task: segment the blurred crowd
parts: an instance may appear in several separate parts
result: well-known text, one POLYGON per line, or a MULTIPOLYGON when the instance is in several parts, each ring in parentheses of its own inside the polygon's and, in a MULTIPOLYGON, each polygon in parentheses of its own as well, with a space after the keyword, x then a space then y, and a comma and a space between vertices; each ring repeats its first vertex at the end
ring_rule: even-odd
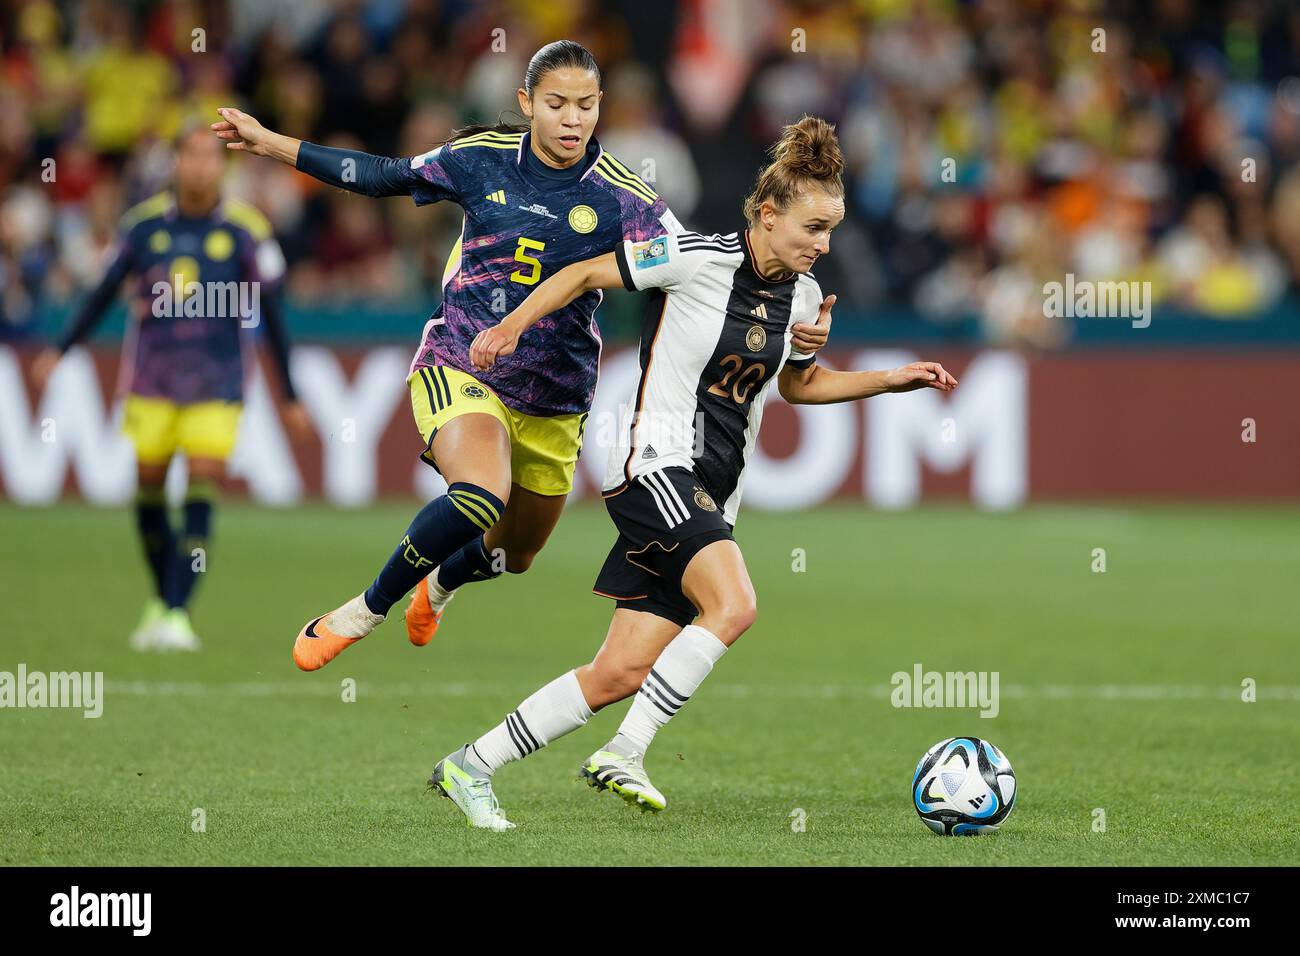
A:
MULTIPOLYGON (((521 0, 157 0, 150 2, 14 0, 0 12, 0 338, 30 335, 43 310, 73 301, 96 280, 122 211, 167 183, 170 136, 190 117, 235 104, 289 135, 389 155, 422 153, 464 121, 516 120, 514 96, 530 54, 549 40, 566 37, 586 43, 602 66, 605 94, 597 137, 657 188, 687 226, 709 232, 740 228, 740 202, 782 124, 815 112, 837 123, 848 166, 847 217, 816 270, 819 282, 850 308, 943 323, 979 316, 988 339, 1050 346, 1066 340, 1069 325, 1043 316, 1043 284, 1064 279, 1149 282, 1156 303, 1215 317, 1248 319, 1300 294, 1300 4, 1282 1, 1101 0, 845 0, 841 2, 521 0)), ((457 207, 368 200, 326 189, 280 164, 240 155, 231 159, 229 191, 257 204, 273 222, 289 260, 288 289, 295 304, 433 302, 461 216, 457 207)))

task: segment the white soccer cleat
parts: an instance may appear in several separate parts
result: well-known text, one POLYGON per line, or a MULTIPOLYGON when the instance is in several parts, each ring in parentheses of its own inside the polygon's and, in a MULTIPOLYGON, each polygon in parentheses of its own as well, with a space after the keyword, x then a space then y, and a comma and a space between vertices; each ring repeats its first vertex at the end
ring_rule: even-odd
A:
POLYGON ((659 812, 666 809, 666 797, 650 782, 642 764, 641 754, 620 755, 607 750, 600 750, 590 756, 581 767, 580 774, 590 786, 598 790, 611 790, 631 805, 639 807, 643 812, 659 812))
POLYGON ((469 826, 501 832, 517 826, 507 819, 492 789, 491 777, 476 776, 466 765, 465 756, 468 744, 444 758, 436 765, 429 781, 429 787, 436 790, 439 794, 452 800, 465 816, 469 826))
POLYGON ((159 597, 153 597, 147 602, 139 623, 130 636, 129 643, 131 649, 138 651, 148 651, 154 649, 158 630, 162 620, 167 613, 167 605, 159 597))
POLYGON ((201 643, 193 629, 187 612, 182 608, 172 608, 164 614, 154 633, 153 648, 163 651, 175 651, 196 652, 201 649, 201 643))

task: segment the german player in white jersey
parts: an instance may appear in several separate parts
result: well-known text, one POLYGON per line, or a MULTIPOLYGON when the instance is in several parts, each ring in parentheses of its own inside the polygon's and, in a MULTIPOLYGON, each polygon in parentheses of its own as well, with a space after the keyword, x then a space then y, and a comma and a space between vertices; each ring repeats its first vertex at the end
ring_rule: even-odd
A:
POLYGON ((603 498, 619 533, 593 589, 617 604, 604 644, 591 662, 557 678, 523 701, 498 726, 438 762, 429 784, 456 802, 471 825, 500 831, 512 827, 491 790, 495 771, 581 726, 602 706, 635 697, 615 737, 585 760, 580 772, 594 788, 613 791, 644 810, 663 811, 668 803, 646 774, 642 760, 657 732, 684 707, 724 652, 755 622, 757 600, 733 532, 749 460, 756 443, 765 400, 774 384, 790 403, 826 404, 927 387, 949 392, 957 381, 936 362, 919 362, 889 371, 838 372, 816 366, 815 357, 791 349, 791 328, 800 321, 829 325, 835 296, 824 299, 810 271, 844 214, 843 164, 833 126, 818 118, 806 117, 785 129, 744 208, 748 227, 737 233, 708 236, 686 232, 622 243, 614 252, 568 266, 546 281, 498 325, 480 332, 470 349, 473 363, 481 368, 512 352, 523 330, 589 290, 621 286, 653 293, 640 348, 640 377, 620 441, 610 453, 603 498))

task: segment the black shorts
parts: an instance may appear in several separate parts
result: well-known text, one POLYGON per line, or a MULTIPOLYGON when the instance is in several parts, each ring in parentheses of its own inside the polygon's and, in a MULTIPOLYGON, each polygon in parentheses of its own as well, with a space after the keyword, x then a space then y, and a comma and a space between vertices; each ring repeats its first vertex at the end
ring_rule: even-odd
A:
POLYGON ((683 467, 671 467, 635 478, 619 490, 607 493, 604 502, 620 534, 600 571, 593 590, 600 595, 616 599, 617 606, 652 613, 685 627, 692 622, 699 612, 682 591, 682 576, 690 559, 704 547, 717 540, 734 540, 732 530, 716 503, 692 471, 683 467))

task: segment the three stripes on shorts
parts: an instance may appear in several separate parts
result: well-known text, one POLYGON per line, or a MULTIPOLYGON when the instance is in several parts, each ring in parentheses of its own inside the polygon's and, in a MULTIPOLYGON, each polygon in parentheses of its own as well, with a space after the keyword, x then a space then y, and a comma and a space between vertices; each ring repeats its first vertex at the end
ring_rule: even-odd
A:
POLYGON ((637 480, 650 492, 661 515, 670 529, 675 527, 689 520, 690 516, 686 506, 676 488, 661 470, 640 475, 637 480))
POLYGON ((436 414, 451 403, 453 399, 452 390, 444 369, 441 365, 432 367, 421 367, 418 371, 427 392, 431 413, 436 414))

